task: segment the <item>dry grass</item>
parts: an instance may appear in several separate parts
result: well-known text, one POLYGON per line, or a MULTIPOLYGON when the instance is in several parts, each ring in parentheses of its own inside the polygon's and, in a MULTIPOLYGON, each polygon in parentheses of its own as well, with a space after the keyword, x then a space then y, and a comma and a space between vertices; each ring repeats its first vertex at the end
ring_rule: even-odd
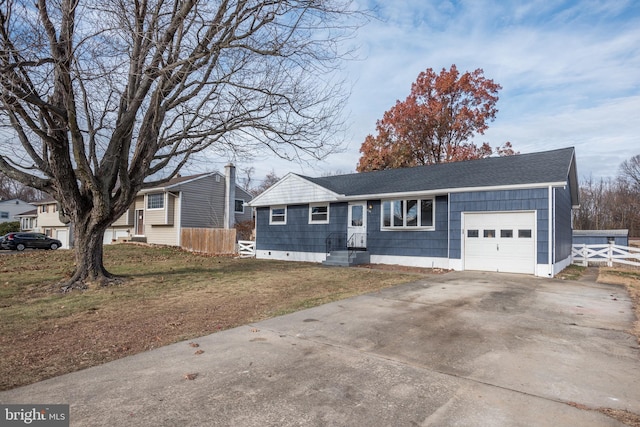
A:
POLYGON ((615 267, 600 267, 597 282, 618 285, 623 285, 626 287, 631 299, 636 318, 633 328, 631 331, 637 338, 640 344, 640 271, 615 267))
POLYGON ((175 248, 154 248, 131 245, 113 245, 105 248, 105 265, 111 272, 129 278, 122 284, 104 288, 98 287, 63 294, 58 291, 58 283, 72 273, 73 255, 67 251, 39 251, 0 255, 0 390, 31 383, 179 341, 185 340, 286 313, 416 280, 416 274, 365 269, 326 268, 316 264, 210 257, 185 252, 175 248))

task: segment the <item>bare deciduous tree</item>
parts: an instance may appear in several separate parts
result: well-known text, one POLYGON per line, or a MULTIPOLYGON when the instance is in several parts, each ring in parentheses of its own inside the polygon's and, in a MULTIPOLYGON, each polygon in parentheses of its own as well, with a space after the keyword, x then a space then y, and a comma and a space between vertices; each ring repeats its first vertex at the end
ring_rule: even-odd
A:
POLYGON ((623 162, 620 167, 621 174, 621 178, 626 181, 630 185, 634 187, 640 192, 640 155, 637 155, 623 162))
POLYGON ((18 199, 29 202, 40 200, 44 198, 44 194, 40 191, 36 190, 8 177, 0 171, 0 200, 14 199, 18 199))
POLYGON ((54 196, 72 222, 76 253, 76 269, 68 285, 94 280, 107 281, 113 277, 103 266, 102 236, 106 228, 129 208, 137 192, 171 178, 196 154, 216 155, 231 150, 237 155, 258 150, 258 145, 286 158, 308 153, 319 158, 332 150, 331 135, 340 122, 340 108, 347 93, 334 73, 345 53, 340 51, 341 41, 352 34, 354 12, 348 0, 64 0, 52 1, 0 0, 0 79, 1 83, 0 126, 4 127, 0 151, 0 169, 9 177, 54 196))
POLYGON ((635 160, 640 160, 640 156, 636 156, 622 163, 619 175, 614 179, 601 179, 597 181, 591 178, 582 181, 580 187, 580 208, 574 212, 574 228, 583 230, 624 229, 629 229, 629 236, 636 237, 640 236, 640 187, 633 178, 633 165, 635 160))

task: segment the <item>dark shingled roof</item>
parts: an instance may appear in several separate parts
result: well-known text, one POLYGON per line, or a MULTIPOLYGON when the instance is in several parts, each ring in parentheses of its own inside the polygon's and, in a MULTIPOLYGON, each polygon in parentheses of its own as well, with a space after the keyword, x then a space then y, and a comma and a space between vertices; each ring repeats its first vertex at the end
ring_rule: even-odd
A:
POLYGON ((574 147, 550 151, 502 157, 492 157, 476 160, 406 168, 314 178, 302 176, 306 179, 338 194, 349 196, 426 191, 446 189, 536 184, 567 181, 574 156, 574 147))

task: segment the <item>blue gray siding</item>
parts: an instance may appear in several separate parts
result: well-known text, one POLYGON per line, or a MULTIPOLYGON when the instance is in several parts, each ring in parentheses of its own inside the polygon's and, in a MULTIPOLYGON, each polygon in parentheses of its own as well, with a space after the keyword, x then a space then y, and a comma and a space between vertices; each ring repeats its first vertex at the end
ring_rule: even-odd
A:
POLYGON ((450 247, 449 258, 454 259, 461 259, 461 212, 517 211, 537 211, 537 264, 548 264, 548 189, 542 188, 541 189, 509 190, 454 193, 450 195, 450 247))
POLYGON ((426 257, 439 257, 446 258, 448 251, 448 213, 446 196, 440 196, 436 198, 435 219, 435 230, 431 231, 393 231, 381 230, 380 205, 380 200, 368 202, 373 208, 368 215, 367 228, 367 250, 373 255, 409 256, 426 257))
POLYGON ((624 246, 628 246, 628 236, 614 236, 592 235, 588 235, 586 236, 582 235, 580 236, 573 236, 573 244, 578 245, 578 244, 595 245, 605 245, 609 243, 610 238, 613 238, 615 242, 615 245, 624 246))
POLYGON ((258 250, 266 250, 323 253, 326 249, 326 237, 332 233, 346 233, 347 215, 347 203, 335 203, 330 205, 329 224, 309 224, 309 205, 291 205, 287 207, 287 217, 285 225, 269 225, 270 208, 257 208, 256 217, 256 244, 258 250))
MULTIPOLYGON (((537 264, 545 264, 549 263, 549 211, 548 188, 454 193, 448 196, 437 196, 436 201, 435 231, 381 231, 380 210, 380 200, 369 201, 368 205, 372 207, 367 216, 367 248, 372 255, 435 257, 461 259, 461 212, 523 211, 536 211, 537 226, 537 264)), ((308 224, 309 204, 287 206, 287 225, 269 225, 269 217, 270 211, 268 207, 258 208, 256 216, 257 250, 268 250, 323 253, 326 249, 325 240, 330 233, 346 233, 348 203, 332 203, 330 207, 330 224, 308 224)), ((554 248, 557 262, 570 256, 571 244, 571 201, 569 188, 559 188, 556 193, 556 242, 554 248)))
POLYGON ((571 256, 572 236, 571 216, 572 212, 571 192, 568 186, 564 188, 555 188, 555 251, 554 262, 562 261, 571 256))

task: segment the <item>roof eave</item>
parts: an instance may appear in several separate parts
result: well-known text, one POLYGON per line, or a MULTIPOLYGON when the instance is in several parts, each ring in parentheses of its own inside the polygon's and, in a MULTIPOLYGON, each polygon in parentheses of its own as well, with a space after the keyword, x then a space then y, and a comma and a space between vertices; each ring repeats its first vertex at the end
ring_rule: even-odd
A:
POLYGON ((446 188, 405 192, 379 193, 347 196, 343 196, 341 200, 348 201, 352 200, 373 199, 379 199, 405 197, 411 197, 429 195, 437 195, 455 193, 484 191, 512 190, 538 188, 562 187, 567 185, 567 181, 558 181, 556 182, 550 182, 526 184, 519 184, 492 186, 474 187, 446 188))

